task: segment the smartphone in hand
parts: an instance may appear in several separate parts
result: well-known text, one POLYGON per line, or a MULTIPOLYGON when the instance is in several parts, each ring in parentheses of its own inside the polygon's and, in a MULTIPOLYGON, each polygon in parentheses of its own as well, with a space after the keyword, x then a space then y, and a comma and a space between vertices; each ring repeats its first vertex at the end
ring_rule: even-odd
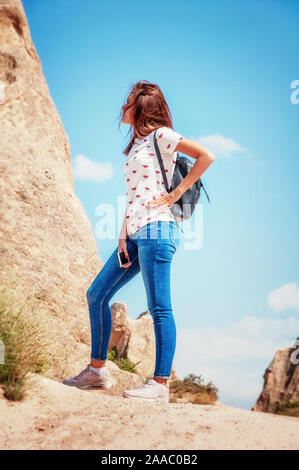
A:
POLYGON ((122 266, 130 262, 130 260, 126 258, 124 250, 119 251, 121 252, 117 252, 118 263, 120 267, 124 267, 122 266))

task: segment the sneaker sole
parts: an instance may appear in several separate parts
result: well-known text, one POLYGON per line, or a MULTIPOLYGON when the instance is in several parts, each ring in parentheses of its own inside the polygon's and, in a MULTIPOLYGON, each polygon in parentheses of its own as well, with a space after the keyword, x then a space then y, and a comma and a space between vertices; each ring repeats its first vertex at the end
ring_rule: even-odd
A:
POLYGON ((96 386, 90 385, 84 385, 68 384, 63 384, 66 385, 77 388, 81 390, 96 389, 108 389, 112 387, 112 382, 108 382, 100 385, 94 385, 96 386))
POLYGON ((123 394, 123 397, 126 398, 139 400, 155 402, 165 403, 169 404, 169 399, 167 398, 161 398, 163 399, 157 398, 150 398, 138 397, 130 396, 123 394))
POLYGON ((82 390, 95 389, 108 389, 112 387, 112 383, 111 382, 107 382, 99 385, 88 385, 78 386, 78 388, 82 390))

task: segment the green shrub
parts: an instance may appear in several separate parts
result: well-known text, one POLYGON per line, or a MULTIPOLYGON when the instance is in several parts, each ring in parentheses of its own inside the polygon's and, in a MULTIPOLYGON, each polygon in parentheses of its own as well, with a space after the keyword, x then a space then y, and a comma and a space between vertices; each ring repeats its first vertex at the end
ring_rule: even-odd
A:
POLYGON ((123 358, 117 359, 117 353, 116 346, 109 351, 107 355, 107 359, 112 361, 116 363, 120 369, 129 372, 137 374, 137 371, 135 370, 135 366, 142 361, 139 361, 135 364, 130 361, 129 359, 125 358, 123 358))
POLYGON ((41 322, 41 320, 31 307, 26 308, 27 302, 26 300, 21 307, 16 302, 13 291, 9 291, 7 287, 0 287, 0 339, 4 345, 4 364, 0 364, 0 384, 4 391, 4 396, 10 400, 20 400, 24 397, 27 383, 27 377, 29 373, 44 373, 50 367, 50 349, 46 337, 46 333, 41 322))
POLYGON ((193 404, 212 404, 216 402, 218 398, 218 390, 215 385, 211 381, 204 385, 204 381, 201 375, 198 376, 191 373, 182 380, 177 380, 170 382, 170 391, 172 395, 172 401, 175 397, 182 398, 186 395, 187 398, 190 399, 193 404), (190 394, 194 397, 191 399, 190 394))
POLYGON ((114 362, 116 361, 117 353, 117 351, 115 347, 114 348, 109 351, 108 351, 107 355, 107 359, 114 362))
POLYGON ((274 405, 274 410, 273 408, 274 413, 284 415, 290 416, 299 417, 299 401, 295 401, 291 402, 292 401, 287 401, 274 405))

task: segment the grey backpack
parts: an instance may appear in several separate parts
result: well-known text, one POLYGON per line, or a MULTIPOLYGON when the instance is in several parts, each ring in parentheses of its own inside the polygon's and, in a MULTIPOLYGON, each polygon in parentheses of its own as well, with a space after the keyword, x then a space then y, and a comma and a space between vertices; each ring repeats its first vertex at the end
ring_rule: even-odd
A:
MULTIPOLYGON (((210 204, 209 197, 200 178, 181 196, 182 197, 172 205, 171 210, 175 218, 179 222, 190 218, 200 197, 200 190, 203 189, 210 204)), ((193 165, 189 159, 177 153, 177 157, 170 188, 169 187, 160 151, 158 145, 156 137, 157 128, 154 133, 154 144, 164 181, 165 187, 168 193, 175 189, 190 171, 193 165)))

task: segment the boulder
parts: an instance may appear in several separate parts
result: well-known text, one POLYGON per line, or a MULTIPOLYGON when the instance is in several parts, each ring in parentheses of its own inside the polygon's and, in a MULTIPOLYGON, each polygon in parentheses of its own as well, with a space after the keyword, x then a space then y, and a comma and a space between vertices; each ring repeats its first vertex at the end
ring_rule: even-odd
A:
POLYGON ((252 409, 254 411, 258 411, 273 412, 278 404, 288 401, 299 401, 299 371, 298 360, 299 354, 297 350, 293 348, 284 348, 278 350, 264 374, 264 384, 263 389, 256 403, 252 409))

